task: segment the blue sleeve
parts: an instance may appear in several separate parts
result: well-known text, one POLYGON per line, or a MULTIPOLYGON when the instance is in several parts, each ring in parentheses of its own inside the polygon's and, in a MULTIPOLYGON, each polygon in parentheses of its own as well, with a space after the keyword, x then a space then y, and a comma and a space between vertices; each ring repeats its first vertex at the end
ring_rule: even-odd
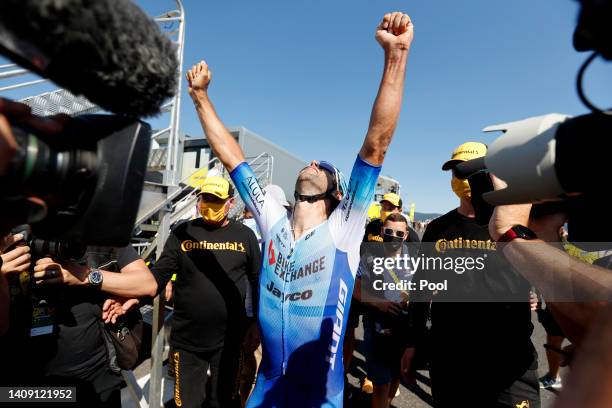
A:
POLYGON ((263 216, 264 202, 264 192, 250 166, 246 162, 242 162, 230 172, 230 176, 239 194, 246 206, 254 215, 259 225, 263 216))
POLYGON ((330 217, 330 231, 334 237, 337 247, 345 249, 357 242, 361 242, 364 235, 367 219, 367 213, 374 196, 378 178, 381 170, 381 166, 375 166, 370 164, 358 156, 353 167, 348 185, 348 191, 343 197, 340 203, 330 217))
POLYGON ((257 178, 248 163, 243 162, 231 171, 230 176, 239 194, 245 205, 253 214, 259 228, 260 233, 263 238, 271 226, 281 218, 286 216, 286 210, 270 195, 266 196, 257 178))

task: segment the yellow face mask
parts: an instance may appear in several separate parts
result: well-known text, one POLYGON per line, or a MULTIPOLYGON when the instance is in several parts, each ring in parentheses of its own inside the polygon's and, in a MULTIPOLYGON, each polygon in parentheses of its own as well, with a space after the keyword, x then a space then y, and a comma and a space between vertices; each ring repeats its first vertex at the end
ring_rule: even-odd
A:
POLYGON ((225 219, 227 215, 225 209, 225 202, 215 203, 200 201, 199 206, 199 212, 203 219, 207 224, 218 225, 222 224, 225 219))
POLYGON ((453 191, 460 199, 462 198, 471 199, 471 188, 467 179, 459 179, 453 176, 451 180, 451 186, 453 191))

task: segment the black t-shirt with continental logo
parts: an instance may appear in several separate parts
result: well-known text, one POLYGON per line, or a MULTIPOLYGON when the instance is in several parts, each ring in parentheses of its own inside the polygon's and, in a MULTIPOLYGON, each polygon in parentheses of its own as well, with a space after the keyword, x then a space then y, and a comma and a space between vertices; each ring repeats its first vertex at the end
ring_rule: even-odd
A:
POLYGON ((433 344, 444 345, 433 352, 450 360, 465 359, 472 361, 490 361, 495 364, 513 360, 527 369, 533 361, 533 348, 530 338, 533 328, 529 303, 529 284, 508 262, 501 254, 497 253, 495 242, 490 237, 487 225, 480 225, 472 218, 464 217, 456 209, 430 222, 425 232, 421 246, 421 256, 441 257, 447 262, 454 262, 454 269, 419 270, 412 279, 417 282, 423 279, 435 282, 447 282, 445 289, 427 295, 432 299, 431 310, 431 340, 433 344), (470 271, 465 268, 457 269, 457 265, 467 266, 466 260, 459 263, 448 258, 472 258, 470 271))
POLYGON ((169 279, 176 273, 177 277, 173 288, 174 310, 172 325, 171 344, 175 347, 194 352, 203 352, 217 349, 230 342, 238 342, 244 329, 246 320, 244 305, 248 281, 253 289, 253 306, 258 307, 258 275, 261 257, 257 239, 251 229, 239 223, 232 221, 225 227, 218 228, 209 226, 199 218, 178 225, 170 234, 161 256, 152 269, 158 284, 159 292, 163 291, 169 279))

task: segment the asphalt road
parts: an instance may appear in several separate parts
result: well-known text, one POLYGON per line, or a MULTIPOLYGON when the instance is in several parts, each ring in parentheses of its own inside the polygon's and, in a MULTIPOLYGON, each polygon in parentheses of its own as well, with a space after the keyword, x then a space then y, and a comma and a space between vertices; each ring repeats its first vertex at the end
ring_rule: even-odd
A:
MULTIPOLYGON (((350 390, 352 397, 346 401, 345 407, 350 408, 370 407, 370 397, 360 392, 359 383, 359 379, 364 375, 365 365, 365 360, 361 351, 363 350, 363 332, 361 324, 356 333, 356 349, 349 374, 350 390)), ((400 395, 393 400, 393 406, 399 408, 424 408, 432 406, 429 376, 428 371, 419 371, 417 378, 418 388, 411 391, 402 384, 400 387, 400 395)), ((545 349, 542 347, 546 340, 545 332, 542 326, 538 322, 535 313, 532 313, 532 320, 535 328, 532 338, 533 343, 538 353, 538 363, 540 376, 546 372, 548 366, 546 360, 545 349)), ((551 408, 554 404, 556 396, 555 392, 546 390, 541 390, 541 408, 551 408)), ((562 376, 566 373, 562 368, 562 376)), ((483 375, 489 375, 489 373, 483 373, 483 375)))

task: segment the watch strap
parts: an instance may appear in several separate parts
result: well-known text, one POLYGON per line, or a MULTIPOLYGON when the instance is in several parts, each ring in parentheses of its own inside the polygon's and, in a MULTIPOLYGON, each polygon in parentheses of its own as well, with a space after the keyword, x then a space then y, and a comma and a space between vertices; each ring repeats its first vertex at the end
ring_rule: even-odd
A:
POLYGON ((502 244, 507 243, 515 239, 519 238, 529 240, 537 239, 537 235, 529 228, 522 225, 515 225, 509 229, 496 240, 497 244, 502 244))

